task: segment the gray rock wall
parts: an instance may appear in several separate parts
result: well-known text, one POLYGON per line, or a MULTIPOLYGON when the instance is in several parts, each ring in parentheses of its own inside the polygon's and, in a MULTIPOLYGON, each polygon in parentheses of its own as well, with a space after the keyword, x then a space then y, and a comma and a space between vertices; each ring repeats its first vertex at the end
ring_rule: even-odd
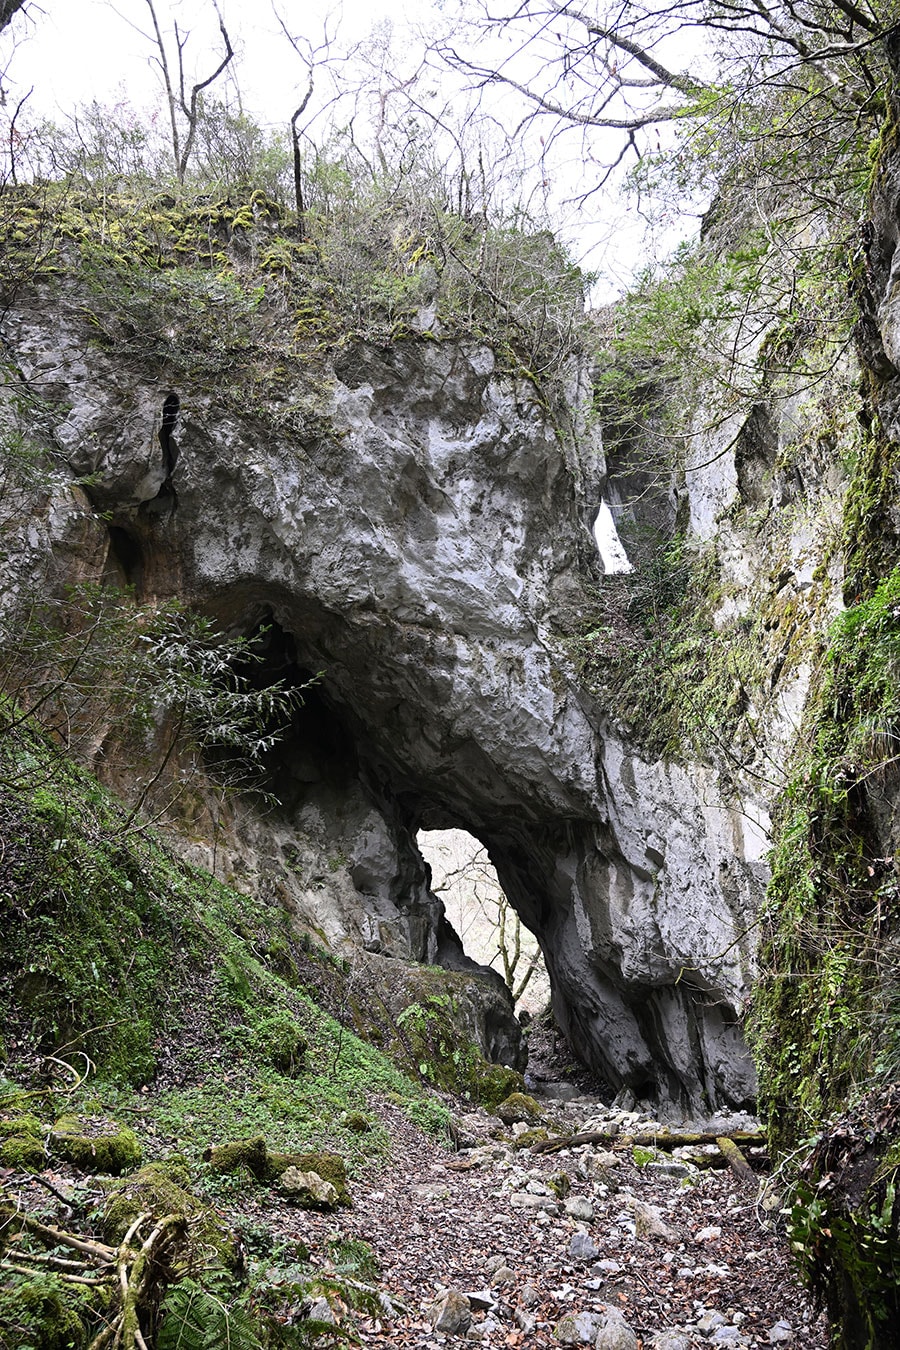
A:
MULTIPOLYGON (((612 727, 575 675, 566 641, 590 607, 599 569, 590 529, 606 477, 583 374, 573 368, 562 431, 528 383, 497 372, 491 351, 477 344, 407 340, 382 349, 359 344, 342 353, 317 386, 319 430, 301 440, 221 409, 211 395, 182 386, 177 464, 168 493, 158 434, 165 380, 149 380, 90 345, 85 331, 44 304, 19 303, 4 319, 6 337, 24 378, 58 410, 52 432, 75 472, 92 472, 97 534, 109 541, 110 568, 147 598, 177 595, 243 633, 267 624, 273 636, 272 673, 297 679, 323 672, 271 769, 280 807, 261 818, 246 801, 230 808, 215 852, 219 869, 265 901, 281 903, 335 948, 359 946, 378 956, 466 966, 414 844, 417 828, 459 824, 484 841, 509 897, 544 948, 557 1015, 578 1054, 615 1086, 694 1108, 751 1102, 755 1083, 739 1020, 752 972, 753 920, 765 883, 766 797, 745 782, 724 790, 713 768, 655 763, 612 727)), ((691 501, 691 518, 708 534, 739 480, 733 457, 725 457, 717 484, 704 478, 691 501)), ((195 839, 194 851, 210 860, 211 848, 195 839)))

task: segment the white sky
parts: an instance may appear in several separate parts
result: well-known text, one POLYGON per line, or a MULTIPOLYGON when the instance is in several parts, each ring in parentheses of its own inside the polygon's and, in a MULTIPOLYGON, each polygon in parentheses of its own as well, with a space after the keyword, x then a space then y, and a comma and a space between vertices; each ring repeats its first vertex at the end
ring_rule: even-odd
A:
MULTIPOLYGON (((33 85, 32 105, 47 113, 63 113, 79 102, 108 101, 123 88, 134 105, 141 106, 159 97, 159 84, 150 60, 154 50, 127 21, 150 33, 152 22, 144 0, 42 0, 33 0, 34 19, 18 15, 0 42, 8 97, 15 101, 33 85)), ((220 7, 240 61, 241 88, 246 107, 266 121, 281 121, 302 75, 299 63, 280 31, 267 0, 222 0, 220 7)), ((376 23, 390 18, 400 30, 410 14, 421 24, 435 8, 425 0, 282 0, 278 7, 292 31, 317 41, 326 22, 349 42, 365 37, 376 23)), ((188 53, 222 49, 211 0, 157 0, 157 12, 164 28, 174 17, 192 35, 188 53)), ((198 64, 204 77, 216 65, 200 58, 198 64)))

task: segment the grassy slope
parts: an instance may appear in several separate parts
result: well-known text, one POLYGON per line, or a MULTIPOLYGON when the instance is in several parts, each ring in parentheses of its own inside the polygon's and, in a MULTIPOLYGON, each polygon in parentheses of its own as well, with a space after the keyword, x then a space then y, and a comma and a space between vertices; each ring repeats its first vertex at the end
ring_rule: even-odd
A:
MULTIPOLYGON (((391 1094, 414 1119, 438 1128, 446 1115, 422 1086, 316 1004, 317 986, 340 998, 340 969, 326 956, 310 952, 277 908, 266 909, 175 857, 150 831, 123 831, 124 813, 90 776, 60 758, 35 735, 5 762, 0 791, 0 821, 4 846, 0 872, 0 1002, 7 1076, 20 1080, 34 1074, 43 1056, 52 1054, 83 1070, 88 1060, 95 1066, 82 1090, 110 1104, 133 1105, 151 1084, 158 1127, 188 1153, 206 1147, 211 1137, 262 1131, 274 1146, 359 1148, 360 1135, 343 1129, 342 1112, 365 1109, 368 1093, 391 1094), (291 1042, 308 1047, 290 1065, 291 1042)), ((366 1147, 387 1148, 387 1140, 375 1134, 366 1147)))

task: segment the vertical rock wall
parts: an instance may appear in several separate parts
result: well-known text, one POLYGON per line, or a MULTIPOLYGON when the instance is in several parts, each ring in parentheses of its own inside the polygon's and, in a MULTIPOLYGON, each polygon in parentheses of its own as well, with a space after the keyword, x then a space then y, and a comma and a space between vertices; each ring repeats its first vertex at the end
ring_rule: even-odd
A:
MULTIPOLYGON (((317 375, 317 424, 307 437, 285 435, 220 407, 211 395, 182 386, 171 477, 158 432, 168 379, 149 380, 90 344, 87 330, 46 303, 21 301, 5 316, 5 335, 22 377, 47 401, 53 436, 76 473, 90 472, 97 533, 107 540, 109 574, 136 585, 140 598, 178 596, 234 631, 272 633, 271 672, 299 682, 322 671, 270 771, 279 807, 262 818, 245 802, 232 809, 216 842, 217 863, 248 889, 277 898, 329 943, 359 945, 373 953, 458 966, 466 961, 432 894, 414 840, 419 826, 462 825, 485 843, 511 900, 544 949, 558 1017, 579 1054, 611 1082, 647 1098, 695 1107, 750 1103, 755 1081, 739 1023, 752 972, 753 920, 765 881, 766 803, 750 783, 723 784, 712 766, 666 764, 616 728, 577 675, 569 645, 594 601, 600 566, 591 532, 606 475, 585 375, 574 363, 564 399, 554 414, 529 382, 500 373, 490 349, 476 343, 408 339, 385 346, 350 345, 317 375)), ((707 484, 691 501, 701 503, 731 488, 707 484)), ((723 460, 722 483, 735 479, 734 455, 723 460)))

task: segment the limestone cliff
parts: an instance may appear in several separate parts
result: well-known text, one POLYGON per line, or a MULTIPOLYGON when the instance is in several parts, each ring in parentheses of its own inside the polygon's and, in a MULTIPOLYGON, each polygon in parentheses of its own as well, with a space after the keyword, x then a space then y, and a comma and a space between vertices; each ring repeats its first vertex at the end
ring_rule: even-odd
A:
MULTIPOLYGON (((739 415, 702 440, 696 469, 662 475, 633 508, 629 466, 612 458, 607 475, 587 356, 574 349, 553 380, 544 385, 472 333, 394 328, 390 334, 348 333, 281 350, 278 334, 297 320, 273 291, 254 317, 253 342, 229 358, 226 339, 239 342, 232 295, 205 290, 207 315, 220 303, 227 334, 191 327, 194 292, 161 294, 157 315, 150 268, 99 298, 75 267, 64 280, 37 275, 12 293, 1 324, 11 368, 40 409, 41 431, 85 484, 91 519, 66 488, 44 510, 59 535, 81 536, 79 573, 132 586, 141 600, 177 597, 235 633, 265 632, 265 677, 299 685, 321 672, 268 770, 276 808, 261 815, 250 799, 231 805, 218 825, 201 809, 183 825, 195 852, 253 893, 282 902, 333 948, 465 968, 468 960, 445 919, 414 841, 419 827, 461 825, 485 843, 508 896, 545 951, 557 1017, 580 1056, 618 1089, 688 1108, 752 1105, 756 1085, 740 1021, 754 971, 755 919, 767 880, 768 808, 784 781, 771 767, 786 752, 806 687, 805 645, 792 637, 834 603, 823 541, 839 487, 800 460, 813 455, 798 401, 739 415), (688 540, 715 550, 721 584, 713 631, 738 632, 757 609, 770 615, 759 664, 753 740, 733 763, 708 745, 662 754, 650 735, 585 678, 576 639, 599 601, 610 603, 590 529, 605 490, 624 521, 649 511, 664 533, 686 519, 688 540), (162 412, 174 392, 181 408, 175 425, 162 412), (794 446, 792 473, 775 471, 794 446)), ((512 1063, 519 1054, 513 1021, 498 1003, 482 1016, 481 1039, 492 1056, 512 1063)), ((218 222, 225 257, 246 271, 246 229, 218 222)), ((623 634, 618 660, 640 665, 646 653, 623 634)), ((266 239, 278 226, 257 222, 266 239)))

